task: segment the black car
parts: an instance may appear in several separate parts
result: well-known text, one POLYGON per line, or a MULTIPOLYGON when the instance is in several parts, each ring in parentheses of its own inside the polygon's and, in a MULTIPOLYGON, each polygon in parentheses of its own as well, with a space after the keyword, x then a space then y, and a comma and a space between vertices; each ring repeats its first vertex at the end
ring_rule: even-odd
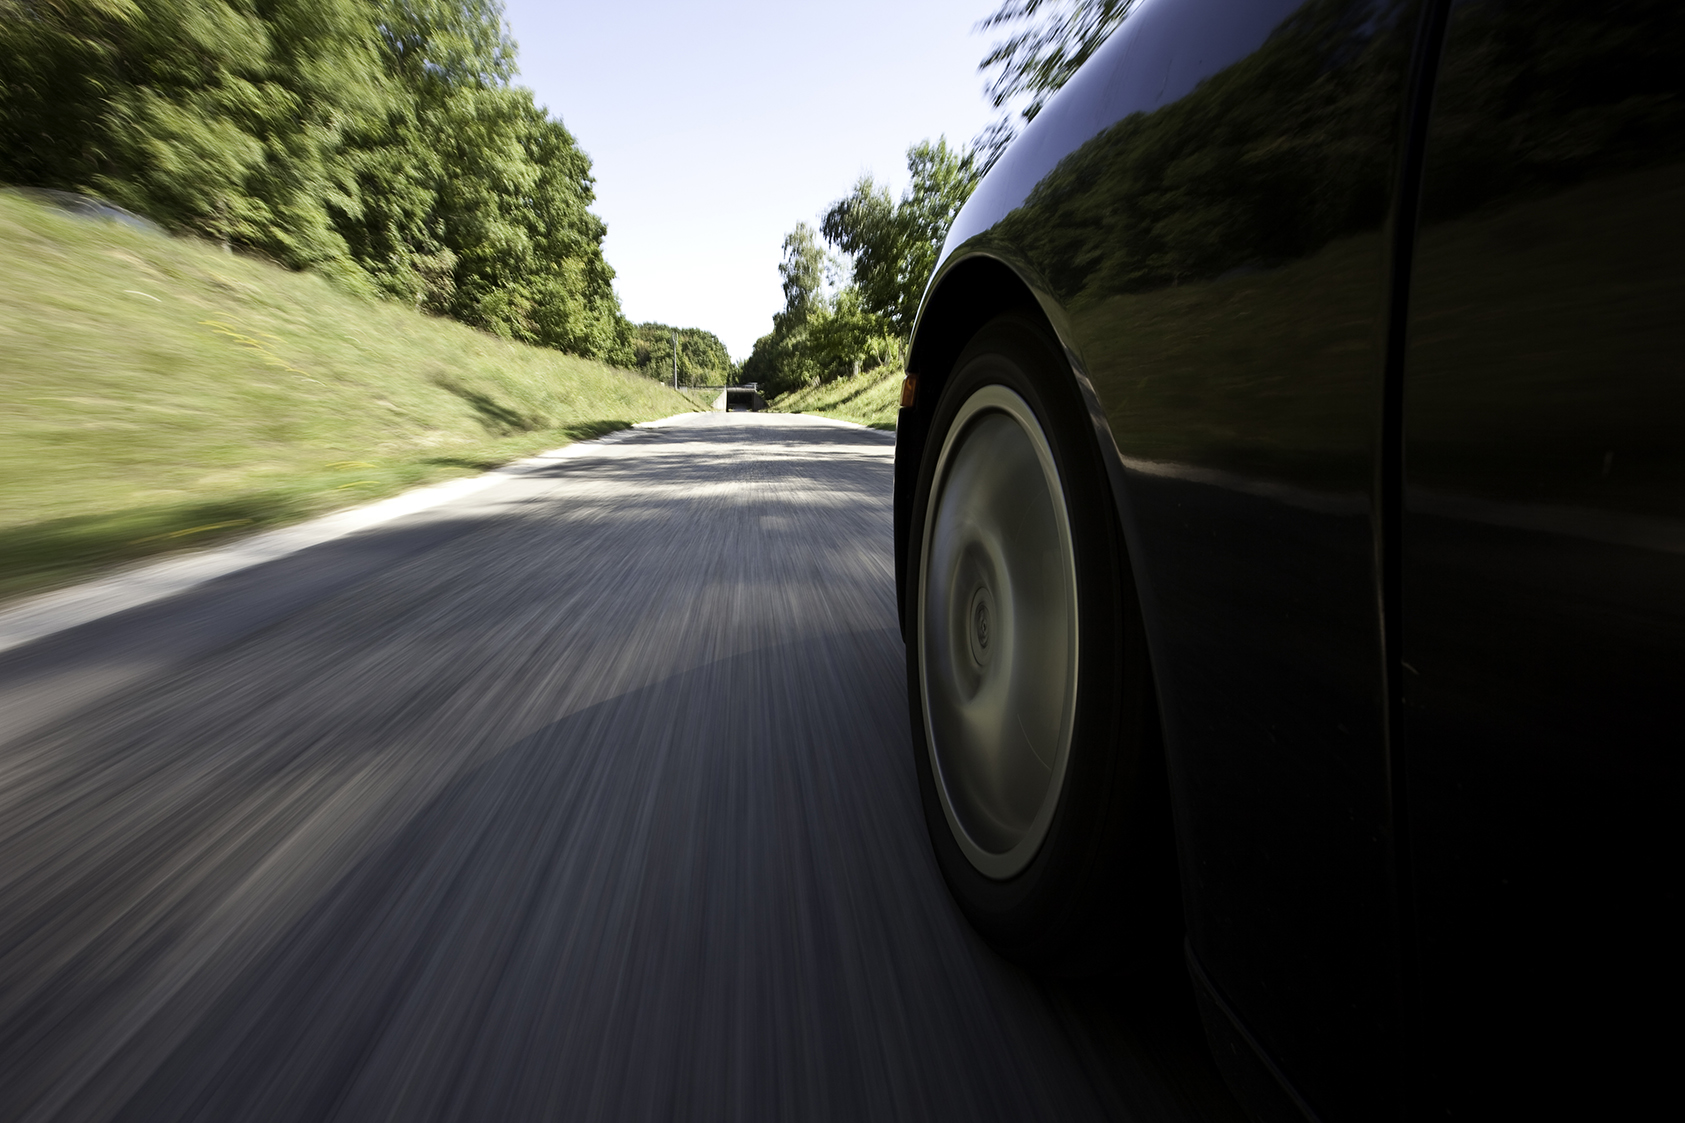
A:
POLYGON ((1625 1113, 1673 1069, 1679 767, 1685 732, 1685 5, 1655 0, 1145 0, 1003 155, 957 219, 925 297, 910 353, 894 474, 897 570, 918 770, 935 856, 960 907, 1001 952, 1048 972, 1127 968, 1179 945, 1216 1058, 1239 1098, 1261 1118, 1487 1118, 1625 1113))

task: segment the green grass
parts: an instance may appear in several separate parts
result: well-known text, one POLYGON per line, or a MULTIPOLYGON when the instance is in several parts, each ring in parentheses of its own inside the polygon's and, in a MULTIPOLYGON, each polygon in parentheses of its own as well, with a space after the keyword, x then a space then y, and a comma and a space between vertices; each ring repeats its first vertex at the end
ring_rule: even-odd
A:
POLYGON ((786 393, 771 401, 768 405, 773 412, 806 413, 854 422, 881 430, 894 431, 901 393, 902 373, 898 367, 888 366, 865 372, 855 377, 839 379, 786 393))
POLYGON ((712 411, 712 404, 725 387, 721 386, 682 386, 679 392, 695 408, 701 411, 712 411))
POLYGON ((0 441, 0 598, 70 581, 108 565, 293 521, 447 477, 479 472, 531 453, 694 408, 690 400, 647 378, 598 363, 507 341, 391 303, 358 298, 311 274, 296 273, 204 244, 68 216, 12 194, 0 196, 0 441))

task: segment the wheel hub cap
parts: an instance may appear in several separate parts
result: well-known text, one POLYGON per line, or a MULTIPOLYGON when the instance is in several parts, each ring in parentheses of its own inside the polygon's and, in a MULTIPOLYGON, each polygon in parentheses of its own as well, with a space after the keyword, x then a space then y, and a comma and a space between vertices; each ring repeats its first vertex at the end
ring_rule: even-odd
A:
POLYGON ((1030 862, 1046 833, 1063 781, 1075 704, 1077 618, 1073 553, 1059 477, 1038 421, 1021 397, 1001 385, 979 389, 957 414, 938 462, 923 547, 920 653, 927 740, 945 816, 961 849, 979 871, 993 878, 1011 877, 1030 862))
POLYGON ((971 598, 969 646, 972 659, 979 668, 986 667, 990 656, 989 648, 993 598, 986 586, 979 585, 971 598))

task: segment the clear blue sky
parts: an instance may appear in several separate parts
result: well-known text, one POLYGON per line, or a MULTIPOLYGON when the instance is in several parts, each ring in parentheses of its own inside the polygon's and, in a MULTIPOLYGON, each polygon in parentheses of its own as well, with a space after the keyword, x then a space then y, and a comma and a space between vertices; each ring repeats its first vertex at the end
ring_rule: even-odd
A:
POLYGON ((766 0, 713 3, 623 0, 601 4, 506 0, 506 17, 519 44, 520 79, 572 132, 595 163, 597 212, 609 225, 605 250, 625 312, 633 320, 702 327, 719 335, 736 358, 744 358, 782 304, 776 269, 783 235, 802 219, 811 222, 863 172, 871 172, 898 194, 905 183, 904 149, 924 137, 969 142, 993 116, 977 66, 994 37, 971 30, 1000 0, 863 0, 848 4, 766 0))

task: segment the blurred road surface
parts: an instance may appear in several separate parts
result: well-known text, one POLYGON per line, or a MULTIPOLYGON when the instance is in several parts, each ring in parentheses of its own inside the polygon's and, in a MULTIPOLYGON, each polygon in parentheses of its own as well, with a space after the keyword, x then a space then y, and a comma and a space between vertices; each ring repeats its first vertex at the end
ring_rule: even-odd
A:
POLYGON ((910 760, 890 558, 890 436, 802 416, 712 415, 679 418, 457 501, 0 655, 0 1120, 1238 1120, 1174 985, 1040 984, 991 954, 957 915, 928 852, 910 760))

